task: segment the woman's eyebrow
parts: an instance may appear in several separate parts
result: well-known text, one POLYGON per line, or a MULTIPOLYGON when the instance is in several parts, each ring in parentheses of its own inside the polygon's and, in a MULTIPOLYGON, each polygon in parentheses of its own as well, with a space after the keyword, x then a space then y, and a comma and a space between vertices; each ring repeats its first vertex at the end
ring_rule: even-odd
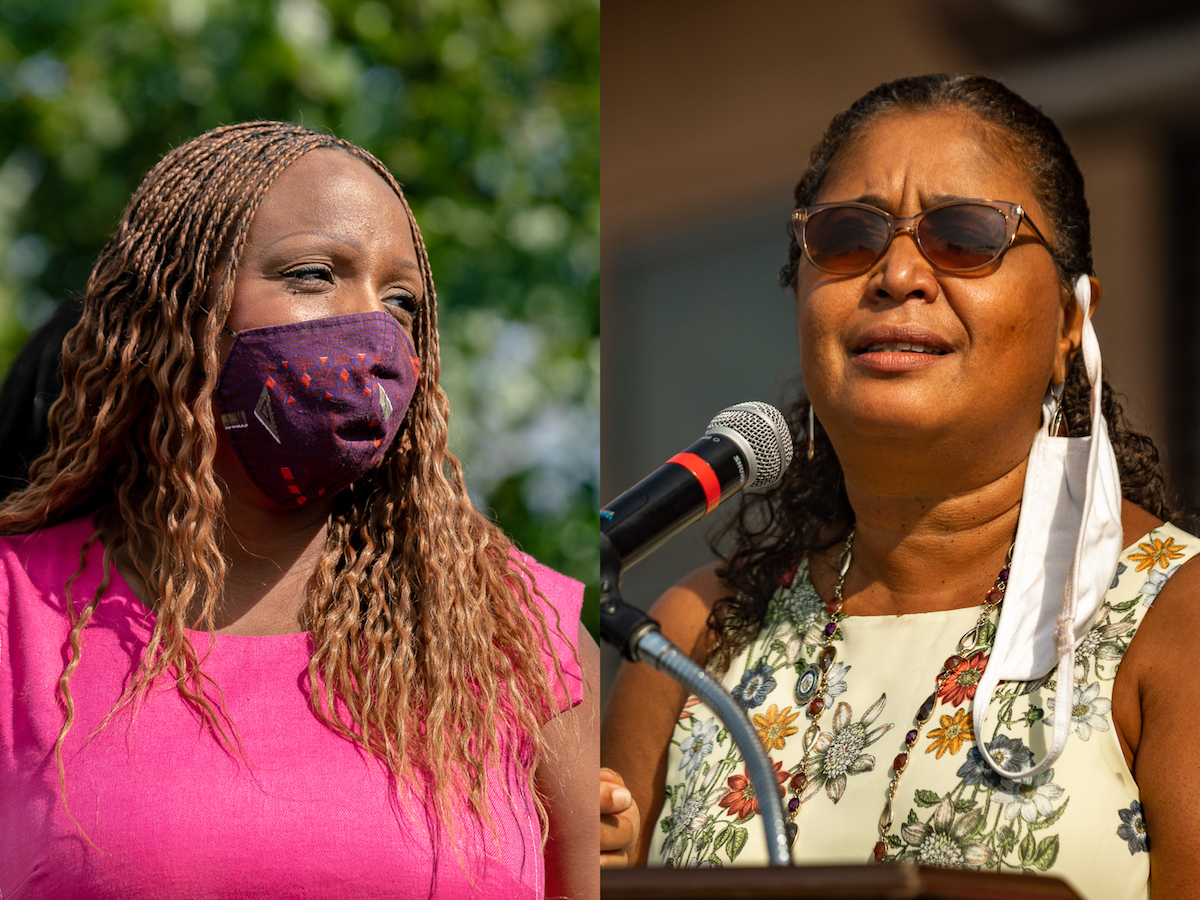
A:
POLYGON ((948 202, 972 199, 977 199, 973 197, 967 197, 963 195, 953 194, 930 194, 928 199, 930 206, 948 202))
POLYGON ((283 235, 266 246, 273 247, 282 242, 298 236, 321 237, 350 247, 356 251, 362 252, 362 245, 354 239, 346 235, 320 231, 297 231, 283 235))
MULTIPOLYGON (((892 211, 888 200, 878 195, 870 194, 865 194, 855 199, 855 202, 871 205, 886 211, 892 211)), ((925 196, 928 206, 933 206, 948 202, 972 199, 962 195, 937 193, 925 196)))
POLYGON ((879 195, 869 194, 864 194, 855 199, 853 202, 861 203, 879 208, 885 210, 889 210, 888 201, 879 195))

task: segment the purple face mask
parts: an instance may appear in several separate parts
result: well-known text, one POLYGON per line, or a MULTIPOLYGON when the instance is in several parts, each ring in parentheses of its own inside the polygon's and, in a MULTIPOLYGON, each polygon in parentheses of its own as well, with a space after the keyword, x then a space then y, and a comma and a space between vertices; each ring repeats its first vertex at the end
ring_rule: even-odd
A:
POLYGON ((415 388, 420 365, 411 339, 388 312, 377 312, 339 316, 237 332, 216 388, 222 424, 247 474, 265 494, 283 506, 298 506, 345 488, 381 460, 401 426, 415 388))

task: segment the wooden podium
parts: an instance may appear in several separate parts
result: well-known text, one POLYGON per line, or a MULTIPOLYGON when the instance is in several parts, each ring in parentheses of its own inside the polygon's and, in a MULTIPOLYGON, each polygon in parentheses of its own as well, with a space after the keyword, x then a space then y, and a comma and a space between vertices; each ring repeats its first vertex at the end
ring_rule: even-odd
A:
POLYGON ((1080 900, 1078 894, 1059 878, 935 868, 905 863, 889 865, 811 866, 791 868, 715 868, 603 870, 601 874, 601 900, 761 900, 826 900, 874 900, 887 897, 906 900, 1080 900))

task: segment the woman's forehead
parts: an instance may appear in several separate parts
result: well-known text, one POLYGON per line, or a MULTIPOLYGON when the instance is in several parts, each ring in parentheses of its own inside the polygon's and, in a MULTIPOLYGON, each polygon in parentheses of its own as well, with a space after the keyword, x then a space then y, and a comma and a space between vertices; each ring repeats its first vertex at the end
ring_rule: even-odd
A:
POLYGON ((969 111, 949 110, 896 111, 882 114, 860 129, 834 158, 814 202, 879 198, 895 205, 917 202, 921 208, 942 199, 956 197, 1007 200, 1035 208, 1033 187, 1026 168, 1012 148, 1011 137, 969 111))

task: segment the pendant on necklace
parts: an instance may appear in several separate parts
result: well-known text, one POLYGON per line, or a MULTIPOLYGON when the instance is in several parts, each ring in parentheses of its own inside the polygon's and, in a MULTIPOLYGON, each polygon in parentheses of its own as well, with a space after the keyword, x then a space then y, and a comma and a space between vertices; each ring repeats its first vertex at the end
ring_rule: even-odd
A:
POLYGON ((819 670, 817 665, 809 665, 800 672, 795 691, 795 696, 797 704, 802 706, 807 704, 816 691, 819 681, 819 670))

